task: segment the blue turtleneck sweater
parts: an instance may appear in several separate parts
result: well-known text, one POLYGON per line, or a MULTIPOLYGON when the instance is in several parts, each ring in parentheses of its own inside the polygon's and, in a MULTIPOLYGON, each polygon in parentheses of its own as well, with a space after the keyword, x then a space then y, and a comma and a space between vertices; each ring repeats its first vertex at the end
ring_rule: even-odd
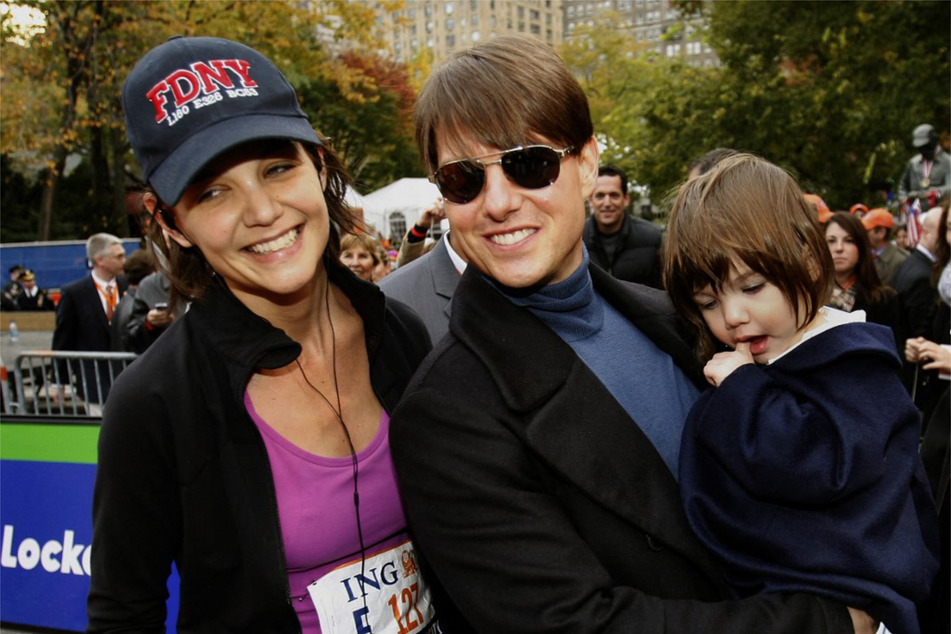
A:
POLYGON ((699 393, 672 359, 595 291, 588 268, 588 257, 585 249, 583 263, 567 280, 526 293, 521 289, 511 289, 494 283, 496 288, 517 305, 526 307, 565 341, 594 373, 652 442, 674 476, 678 477, 678 461, 681 436, 686 416, 699 393))

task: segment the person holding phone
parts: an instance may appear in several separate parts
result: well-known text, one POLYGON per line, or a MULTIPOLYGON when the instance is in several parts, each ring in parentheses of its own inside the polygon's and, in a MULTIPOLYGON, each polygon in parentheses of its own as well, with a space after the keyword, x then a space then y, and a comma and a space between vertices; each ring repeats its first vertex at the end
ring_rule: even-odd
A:
POLYGON ((171 282, 165 271, 159 270, 143 279, 137 292, 132 310, 132 314, 126 327, 126 345, 132 351, 140 354, 147 350, 170 325, 184 314, 187 307, 184 301, 171 297, 171 282))

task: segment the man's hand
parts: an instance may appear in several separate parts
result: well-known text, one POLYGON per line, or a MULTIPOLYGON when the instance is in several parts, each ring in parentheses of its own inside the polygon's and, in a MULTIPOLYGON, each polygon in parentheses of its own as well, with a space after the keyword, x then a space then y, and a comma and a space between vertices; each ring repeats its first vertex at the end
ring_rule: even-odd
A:
POLYGON ((150 325, 159 328, 163 328, 171 324, 174 320, 172 313, 167 310, 150 309, 145 318, 150 325))
POLYGON ((850 614, 855 632, 855 634, 876 634, 880 628, 880 624, 865 612, 855 608, 847 607, 850 614))
POLYGON ((731 374, 738 368, 744 365, 754 363, 749 342, 739 342, 733 351, 723 352, 715 354, 707 363, 704 368, 704 374, 709 383, 715 387, 717 387, 731 374))
POLYGON ((441 220, 446 218, 445 203, 444 198, 439 197, 433 204, 422 212, 415 224, 421 228, 431 228, 434 223, 439 223, 441 220))

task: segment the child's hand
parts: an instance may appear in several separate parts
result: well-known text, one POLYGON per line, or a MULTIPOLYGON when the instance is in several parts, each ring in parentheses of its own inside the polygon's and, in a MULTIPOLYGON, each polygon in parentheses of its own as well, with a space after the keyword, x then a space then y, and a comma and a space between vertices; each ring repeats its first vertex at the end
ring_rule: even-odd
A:
POLYGON ((709 383, 715 387, 719 386, 723 381, 738 368, 744 365, 754 363, 749 342, 741 342, 736 345, 735 350, 726 352, 716 353, 707 363, 704 368, 704 374, 709 383))

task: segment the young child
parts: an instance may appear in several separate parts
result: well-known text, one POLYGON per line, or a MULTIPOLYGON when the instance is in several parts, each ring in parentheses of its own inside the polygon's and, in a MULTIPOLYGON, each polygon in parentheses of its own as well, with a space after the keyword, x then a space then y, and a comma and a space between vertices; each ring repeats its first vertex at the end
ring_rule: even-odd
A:
POLYGON ((919 634, 915 603, 927 598, 937 568, 938 541, 935 509, 918 454, 919 415, 897 376, 900 364, 889 328, 864 322, 864 313, 826 309, 834 267, 813 210, 787 172, 758 157, 742 153, 725 159, 707 173, 686 183, 678 193, 670 219, 665 259, 665 283, 675 306, 697 331, 707 379, 713 387, 702 394, 688 416, 680 453, 680 481, 687 518, 696 534, 718 556, 738 597, 763 592, 804 591, 830 597, 866 611, 895 634, 919 634))

